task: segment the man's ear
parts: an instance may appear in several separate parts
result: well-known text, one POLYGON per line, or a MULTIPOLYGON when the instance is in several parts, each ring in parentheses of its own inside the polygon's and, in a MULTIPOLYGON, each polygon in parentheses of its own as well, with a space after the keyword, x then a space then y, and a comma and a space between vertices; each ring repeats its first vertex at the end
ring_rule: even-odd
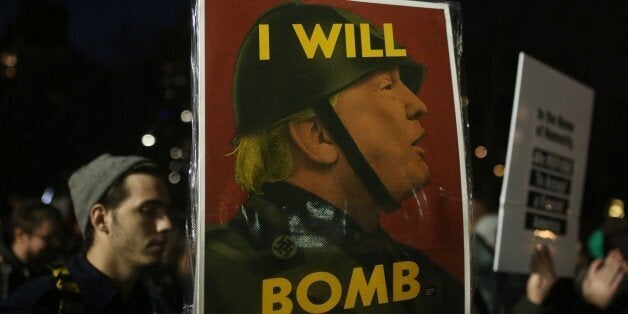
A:
POLYGON ((329 164, 334 163, 338 157, 338 153, 335 145, 332 140, 331 136, 327 130, 323 125, 319 118, 313 117, 301 121, 290 123, 289 128, 290 136, 295 144, 303 153, 306 157, 313 161, 318 163, 329 164))
POLYGON ((103 204, 97 203, 92 206, 90 210, 90 215, 89 219, 95 231, 100 231, 108 234, 109 221, 107 219, 107 215, 109 211, 103 204))

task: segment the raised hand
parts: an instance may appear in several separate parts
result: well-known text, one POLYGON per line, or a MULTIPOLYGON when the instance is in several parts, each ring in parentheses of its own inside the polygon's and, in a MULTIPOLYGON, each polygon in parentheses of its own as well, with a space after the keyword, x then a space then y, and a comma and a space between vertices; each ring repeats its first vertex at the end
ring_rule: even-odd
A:
POLYGON ((582 293, 585 300, 601 309, 607 309, 623 278, 627 264, 618 248, 610 251, 604 259, 598 259, 592 262, 582 285, 582 293))
POLYGON ((538 245, 534 254, 531 259, 530 267, 531 271, 530 277, 528 278, 526 291, 526 295, 529 301, 537 305, 542 303, 552 286, 556 280, 554 269, 552 255, 547 245, 538 245))

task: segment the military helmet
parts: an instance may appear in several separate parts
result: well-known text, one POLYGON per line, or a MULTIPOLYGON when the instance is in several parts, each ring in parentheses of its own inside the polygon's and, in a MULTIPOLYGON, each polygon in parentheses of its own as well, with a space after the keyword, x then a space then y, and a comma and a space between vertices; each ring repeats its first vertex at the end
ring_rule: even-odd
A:
MULTIPOLYGON (((347 11, 327 6, 296 3, 288 3, 272 8, 256 21, 249 31, 240 49, 236 64, 232 89, 236 127, 236 139, 241 135, 256 131, 271 125, 290 115, 300 111, 328 98, 368 75, 387 66, 395 65, 399 67, 402 81, 413 91, 417 92, 423 80, 425 68, 408 57, 362 57, 359 23, 370 23, 370 40, 372 49, 384 49, 384 38, 379 29, 363 18, 347 11), (293 28, 293 24, 301 24, 309 39, 317 23, 321 27, 325 36, 329 36, 333 24, 355 24, 355 57, 347 57, 346 50, 347 41, 343 29, 339 35, 332 54, 328 58, 318 46, 313 58, 308 58, 293 28), (268 25, 267 38, 262 34, 262 42, 268 39, 268 60, 260 60, 260 34, 259 25, 268 25)), ((402 48, 400 44, 395 43, 395 48, 402 48)))

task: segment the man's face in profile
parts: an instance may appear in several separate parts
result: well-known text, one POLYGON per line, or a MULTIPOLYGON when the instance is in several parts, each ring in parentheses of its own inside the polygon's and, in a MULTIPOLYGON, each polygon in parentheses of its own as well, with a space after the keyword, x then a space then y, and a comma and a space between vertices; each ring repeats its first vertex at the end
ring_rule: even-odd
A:
POLYGON ((336 108, 336 112, 351 135, 368 162, 375 171, 391 194, 394 200, 399 202, 411 196, 413 191, 419 188, 428 182, 430 177, 430 172, 424 157, 425 152, 420 144, 425 132, 418 120, 428 112, 425 104, 401 81, 398 68, 394 67, 371 75, 344 90, 340 94, 336 108))
POLYGON ((111 245, 119 251, 118 259, 123 259, 131 265, 136 266, 153 266, 159 263, 165 250, 168 234, 172 227, 168 212, 169 196, 165 182, 160 178, 146 174, 131 174, 123 181, 129 194, 116 209, 110 211, 111 215, 110 239, 111 245))

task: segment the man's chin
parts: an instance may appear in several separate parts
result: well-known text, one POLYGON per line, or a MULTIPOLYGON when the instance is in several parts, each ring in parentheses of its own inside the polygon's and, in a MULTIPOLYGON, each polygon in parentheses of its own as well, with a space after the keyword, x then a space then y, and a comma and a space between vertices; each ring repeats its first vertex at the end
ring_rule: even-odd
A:
POLYGON ((424 182, 421 182, 419 189, 420 189, 424 187, 430 183, 431 181, 431 175, 429 172, 426 177, 423 181, 424 182))
MULTIPOLYGON (((402 202, 412 198, 420 198, 419 194, 425 186, 429 184, 432 179, 429 172, 421 178, 415 178, 412 180, 410 180, 411 184, 409 184, 409 188, 405 191, 403 195, 396 200, 398 203, 402 203, 402 202)), ((386 212, 392 212, 391 210, 386 212)))
MULTIPOLYGON (((413 198, 419 198, 418 193, 431 181, 431 175, 428 167, 421 171, 417 171, 421 174, 419 175, 413 171, 409 171, 402 175, 405 180, 405 186, 387 187, 397 205, 398 205, 407 200, 413 198)), ((401 206, 390 206, 381 208, 382 211, 386 213, 391 213, 397 211, 401 206)))
POLYGON ((152 268, 157 267, 162 264, 161 263, 162 259, 162 254, 146 254, 142 260, 139 264, 139 267, 142 268, 148 269, 152 268))
POLYGON ((431 182, 431 174, 428 169, 427 171, 423 172, 421 176, 415 178, 413 187, 411 192, 414 194, 421 190, 431 182))

